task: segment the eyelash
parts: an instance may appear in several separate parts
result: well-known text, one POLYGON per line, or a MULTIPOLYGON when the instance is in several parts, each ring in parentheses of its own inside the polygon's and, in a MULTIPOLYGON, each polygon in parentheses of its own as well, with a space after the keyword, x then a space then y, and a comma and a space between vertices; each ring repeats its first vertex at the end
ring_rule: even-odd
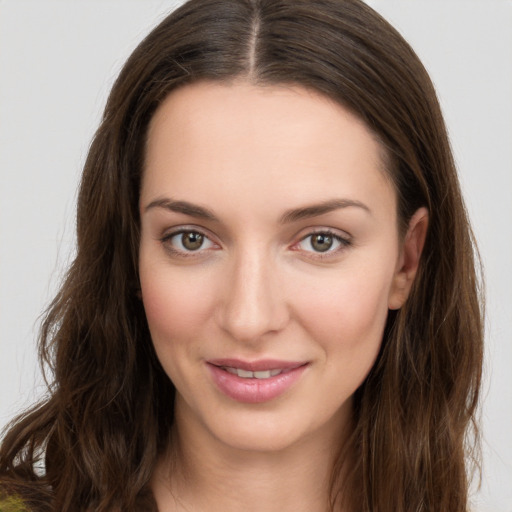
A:
POLYGON ((173 255, 183 258, 196 257, 201 254, 208 249, 203 249, 202 246, 198 249, 194 251, 192 250, 183 250, 177 249, 173 247, 171 241, 174 237, 185 234, 194 234, 202 236, 204 240, 208 240, 211 244, 215 244, 208 235, 199 230, 190 228, 190 229, 181 228, 181 229, 169 233, 160 238, 160 242, 164 245, 165 249, 173 255))
MULTIPOLYGON (((309 253, 314 256, 308 256, 317 259, 324 259, 336 256, 342 251, 352 245, 352 241, 348 238, 343 237, 332 230, 328 229, 321 229, 310 232, 292 246, 292 250, 299 251, 297 247, 308 239, 316 235, 324 235, 330 237, 340 245, 332 251, 330 247, 324 252, 311 250, 311 251, 304 250, 304 252, 309 253)), ((201 231, 196 229, 186 229, 183 228, 169 233, 160 238, 160 242, 165 246, 165 249, 173 255, 183 258, 196 257, 204 253, 208 248, 205 249, 201 247, 196 250, 186 250, 176 249, 170 242, 174 237, 185 234, 194 234, 202 236, 204 240, 208 240, 211 244, 215 244, 208 235, 201 231)))
MULTIPOLYGON (((313 254, 315 259, 325 259, 337 256, 341 252, 352 245, 352 241, 347 237, 343 237, 339 234, 329 229, 319 229, 309 233, 305 236, 300 239, 293 247, 297 247, 298 246, 308 239, 309 239, 316 235, 322 235, 327 236, 332 238, 334 242, 336 242, 340 245, 332 251, 329 247, 325 252, 317 251, 304 251, 313 254)), ((312 241, 309 241, 310 245, 312 244, 312 241)), ((294 250, 300 250, 299 248, 294 250)))

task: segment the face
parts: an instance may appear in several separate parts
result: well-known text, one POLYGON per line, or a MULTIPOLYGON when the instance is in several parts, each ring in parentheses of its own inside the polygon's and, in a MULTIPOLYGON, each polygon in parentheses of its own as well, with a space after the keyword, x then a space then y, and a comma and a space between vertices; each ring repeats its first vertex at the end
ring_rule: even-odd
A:
POLYGON ((140 277, 143 301, 155 350, 162 366, 176 387, 176 418, 190 429, 225 445, 250 450, 278 450, 317 436, 340 432, 350 413, 352 395, 368 374, 378 354, 388 310, 401 301, 400 282, 403 276, 403 252, 397 231, 396 194, 382 167, 380 147, 363 123, 339 105, 322 96, 298 87, 257 87, 241 82, 230 85, 210 83, 191 84, 170 94, 150 123, 140 203, 141 226, 140 277))

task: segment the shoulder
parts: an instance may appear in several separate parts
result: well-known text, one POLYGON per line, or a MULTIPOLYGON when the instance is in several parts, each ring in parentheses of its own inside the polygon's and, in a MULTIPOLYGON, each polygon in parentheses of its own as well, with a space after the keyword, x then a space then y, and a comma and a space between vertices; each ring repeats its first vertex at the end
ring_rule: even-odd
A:
POLYGON ((29 509, 25 506, 23 502, 19 497, 13 496, 8 497, 0 496, 0 512, 29 512, 29 509))

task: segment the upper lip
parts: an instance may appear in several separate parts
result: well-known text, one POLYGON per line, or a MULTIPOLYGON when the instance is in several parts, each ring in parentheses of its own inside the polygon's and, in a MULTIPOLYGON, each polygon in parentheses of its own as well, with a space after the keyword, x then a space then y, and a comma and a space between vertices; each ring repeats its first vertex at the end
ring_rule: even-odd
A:
POLYGON ((287 361, 270 359, 266 359, 254 361, 246 361, 238 359, 228 358, 223 359, 214 359, 206 361, 210 364, 219 367, 230 367, 254 372, 278 369, 284 370, 297 368, 306 364, 304 361, 287 361))

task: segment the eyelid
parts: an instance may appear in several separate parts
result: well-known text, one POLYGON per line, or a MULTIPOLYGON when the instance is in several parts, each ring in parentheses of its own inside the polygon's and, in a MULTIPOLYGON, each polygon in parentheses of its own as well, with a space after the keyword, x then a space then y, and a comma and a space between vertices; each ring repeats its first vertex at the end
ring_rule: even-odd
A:
POLYGON ((300 236, 298 241, 293 243, 291 250, 300 251, 308 255, 307 257, 318 259, 323 259, 337 256, 353 244, 352 240, 352 236, 345 232, 336 229, 323 227, 317 227, 308 229, 304 234, 300 236), (305 250, 300 248, 299 245, 308 238, 318 234, 323 234, 328 235, 335 239, 340 245, 339 247, 333 250, 327 250, 324 252, 316 251, 310 250, 312 251, 305 250))
POLYGON ((166 250, 172 254, 182 257, 197 257, 204 254, 207 251, 220 249, 220 244, 214 240, 214 238, 206 229, 193 225, 181 225, 167 230, 158 238, 166 250), (181 250, 174 247, 169 243, 172 238, 183 233, 195 233, 199 234, 209 241, 214 247, 200 248, 194 251, 181 250))

